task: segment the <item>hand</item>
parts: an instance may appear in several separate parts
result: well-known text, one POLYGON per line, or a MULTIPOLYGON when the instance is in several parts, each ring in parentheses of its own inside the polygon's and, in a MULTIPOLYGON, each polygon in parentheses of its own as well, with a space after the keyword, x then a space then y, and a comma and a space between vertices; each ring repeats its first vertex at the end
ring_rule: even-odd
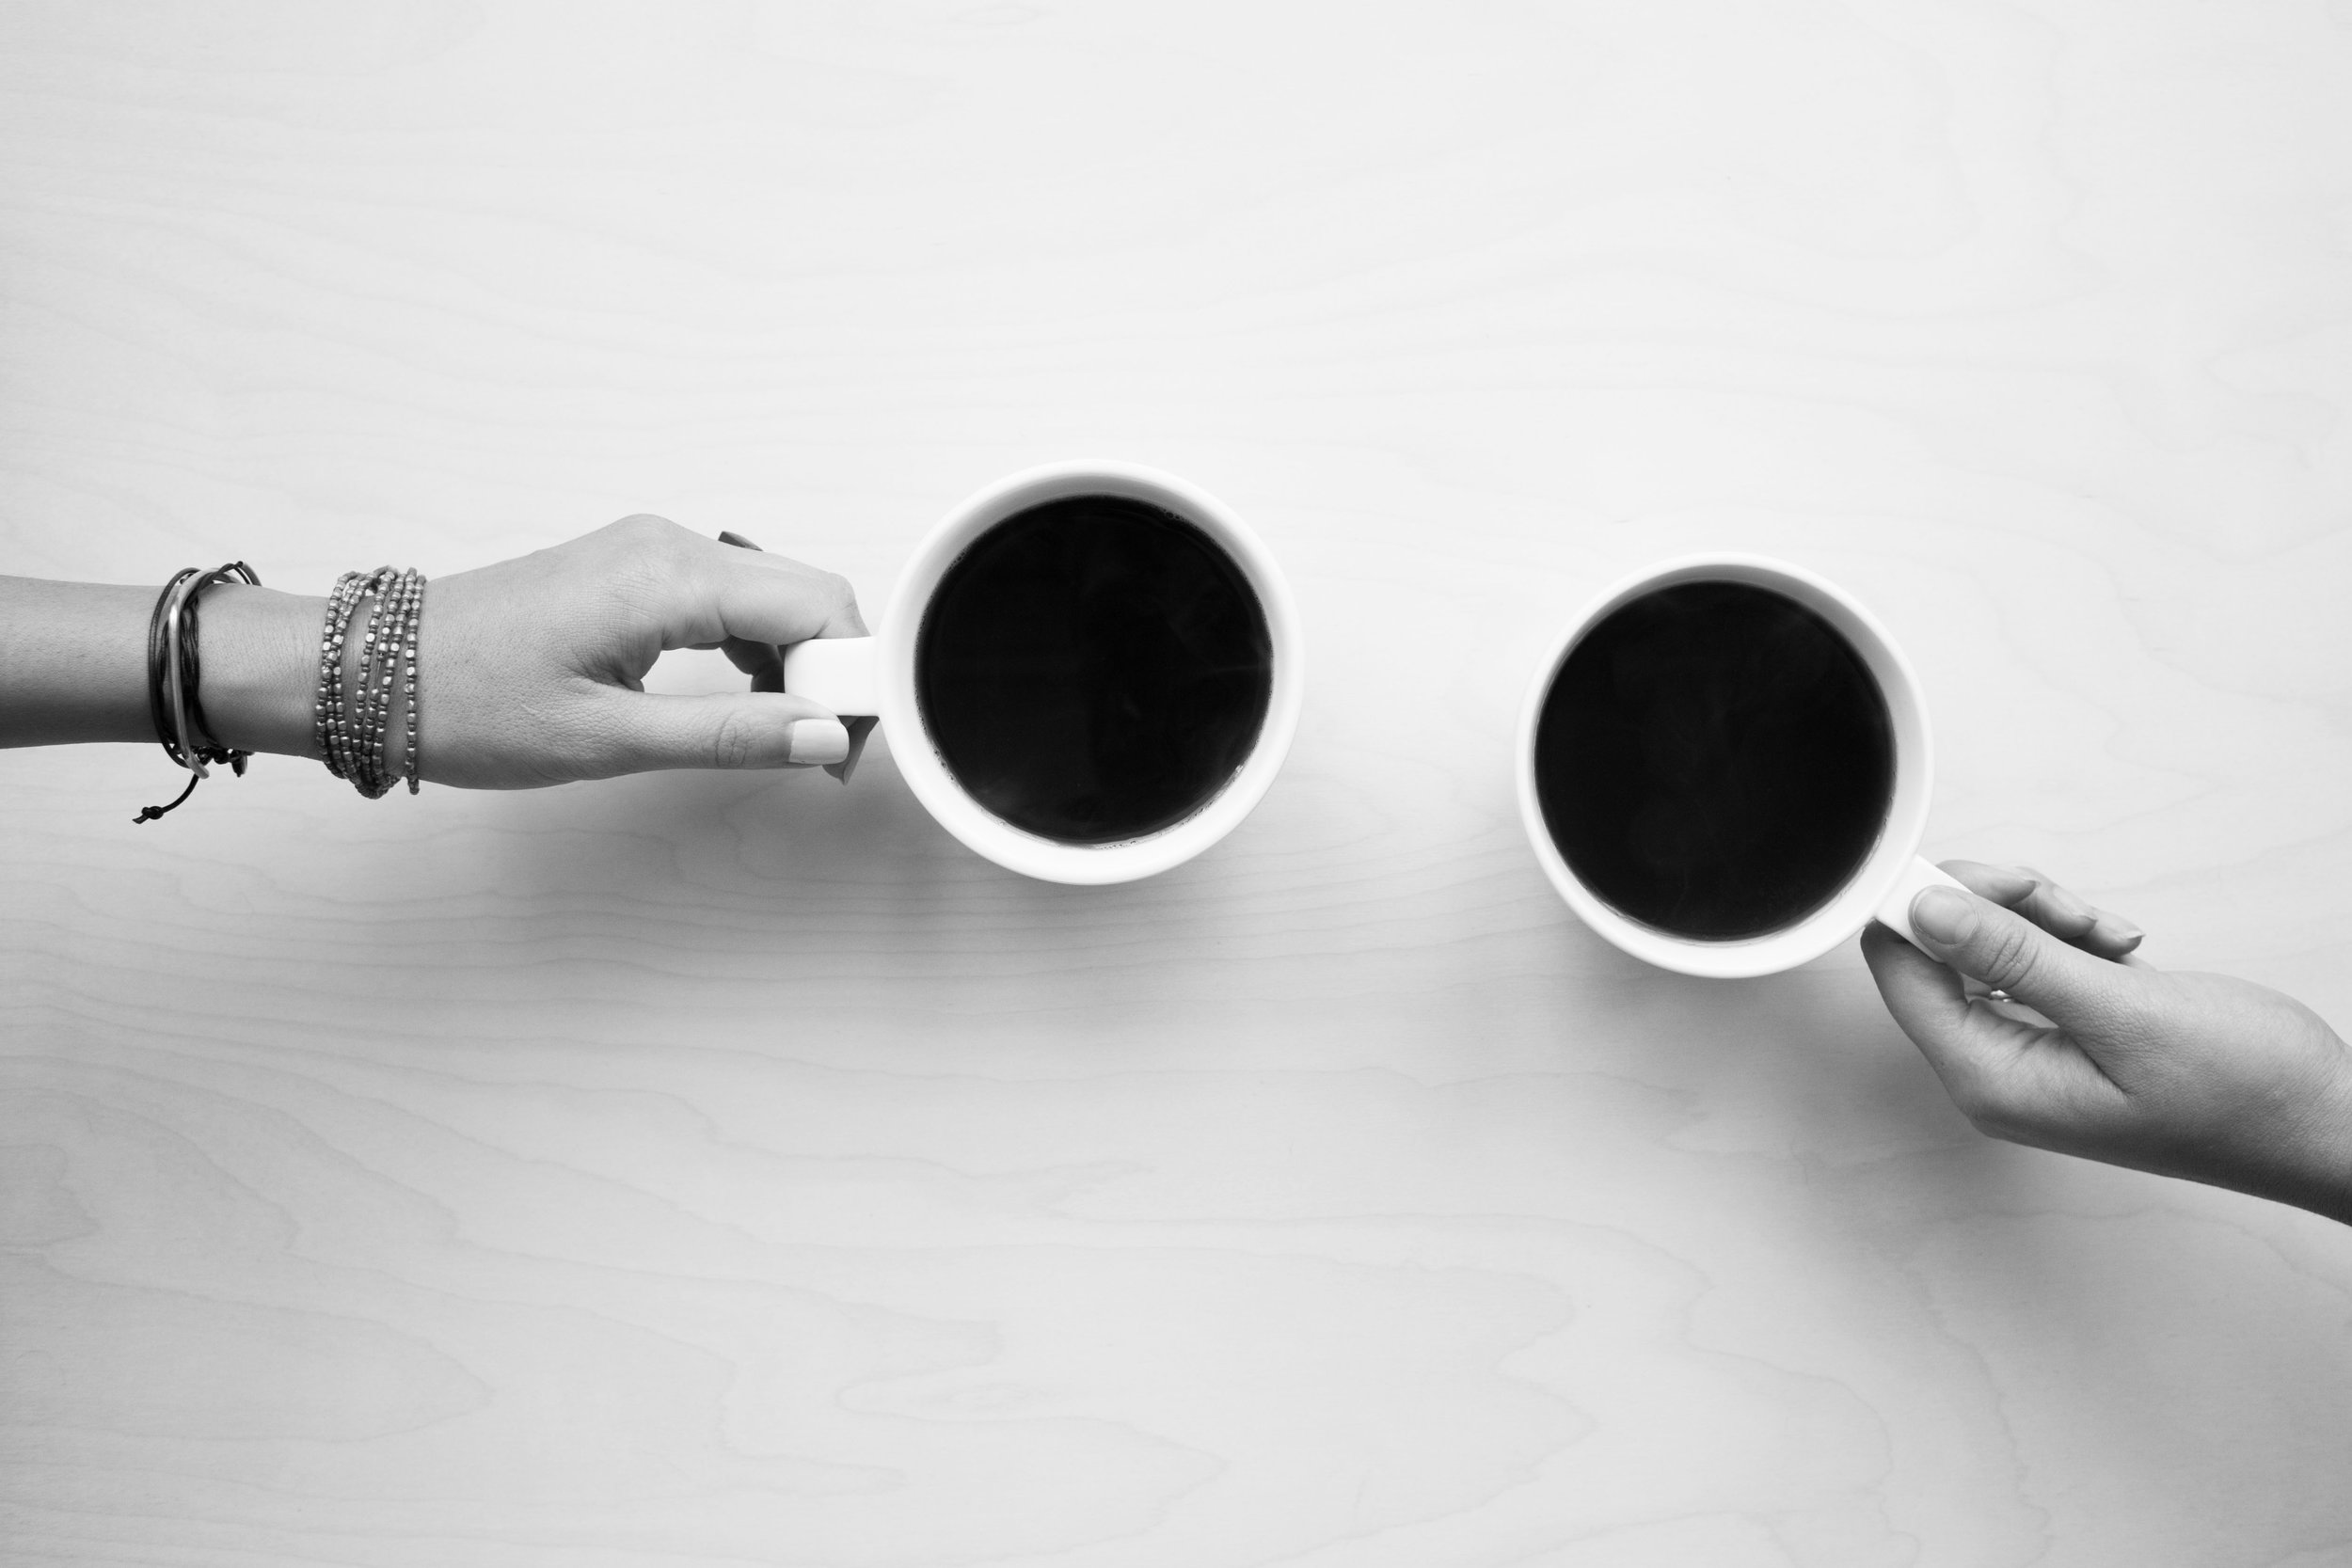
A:
POLYGON ((2352 1050, 2314 1013, 2284 995, 2229 976, 2160 971, 2136 956, 2141 933, 2030 871, 1950 861, 1944 867, 1979 896, 1931 887, 1916 897, 1910 913, 1925 952, 1875 924, 1863 936, 1864 954, 1891 1014, 1928 1059, 1958 1106, 1981 1132, 2014 1142, 2269 1196, 2352 1223, 2352 1050), (2010 1016, 2001 999, 1971 994, 1963 976, 1992 987, 2047 1018, 2047 1025, 2010 1016))
POLYGON ((420 761, 426 780, 469 787, 529 787, 664 768, 768 768, 820 764, 845 782, 870 720, 851 733, 829 711, 804 698, 783 694, 779 647, 809 639, 866 634, 850 588, 842 578, 776 556, 716 542, 659 517, 639 515, 550 549, 430 582, 419 635, 420 761), (663 650, 720 647, 755 681, 745 693, 685 696, 644 693, 642 680, 663 650))

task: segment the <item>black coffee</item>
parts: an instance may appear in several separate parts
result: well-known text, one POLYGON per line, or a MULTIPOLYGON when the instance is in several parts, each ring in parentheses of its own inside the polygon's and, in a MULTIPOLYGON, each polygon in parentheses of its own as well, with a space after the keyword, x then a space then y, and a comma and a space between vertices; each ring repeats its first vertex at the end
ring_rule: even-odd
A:
POLYGON ((1150 834, 1185 818, 1219 792, 1251 752, 1271 701, 1272 642, 1264 612, 1238 566, 1200 531, 1167 511, 1125 497, 1087 496, 1048 502, 1008 518, 982 536, 949 568, 932 597, 917 637, 915 683, 919 707, 940 756, 961 787, 998 817, 1027 832, 1068 844, 1101 845, 1150 834))
POLYGON ((1845 884, 1872 849, 1891 804, 1895 762, 1891 719, 1879 686, 1852 646, 1817 612, 1770 590, 1731 582, 1692 582, 1661 589, 1629 602, 1588 630, 1556 673, 1539 716, 1535 742, 1536 790, 1548 831, 1570 868, 1594 894, 1629 918, 1676 935, 1718 941, 1757 936, 1791 926, 1822 906, 1845 884))

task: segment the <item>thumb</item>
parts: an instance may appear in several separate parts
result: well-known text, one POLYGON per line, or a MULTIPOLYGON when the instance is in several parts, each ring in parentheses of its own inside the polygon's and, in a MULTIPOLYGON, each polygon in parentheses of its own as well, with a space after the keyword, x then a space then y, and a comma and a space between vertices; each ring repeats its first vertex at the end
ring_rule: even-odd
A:
POLYGON ((2003 991, 2070 1029, 2113 1017, 2131 982, 2131 972, 2059 940, 2021 915, 1971 893, 1941 885, 1926 888, 1913 900, 1910 922, 1925 951, 1951 968, 2003 991))
POLYGON ((849 735, 841 720, 807 698, 768 691, 695 695, 652 694, 614 689, 605 712, 604 772, 622 773, 674 768, 767 768, 796 765, 838 764, 849 755, 849 735))

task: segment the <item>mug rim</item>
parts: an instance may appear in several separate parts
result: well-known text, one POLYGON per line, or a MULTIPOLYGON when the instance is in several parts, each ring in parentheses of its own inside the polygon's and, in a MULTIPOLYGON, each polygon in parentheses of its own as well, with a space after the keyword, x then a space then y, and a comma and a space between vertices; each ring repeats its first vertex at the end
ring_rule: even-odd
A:
POLYGON ((1189 860, 1221 839, 1249 815, 1279 773, 1293 740, 1302 702, 1303 647, 1295 603, 1272 552, 1239 516, 1205 491, 1164 470, 1112 459, 1074 459, 1036 466, 1001 478, 966 498, 926 533, 900 573, 887 602, 875 647, 877 699, 899 770, 928 812, 968 848, 1007 868, 1043 880, 1084 885, 1110 884, 1152 876, 1189 860), (1264 612, 1273 657, 1267 709, 1248 757, 1213 796, 1180 820, 1151 833, 1104 845, 1074 845, 1048 839, 1009 824, 971 799, 947 768, 924 722, 915 689, 915 655, 925 610, 942 578, 973 543, 1002 521, 1042 503, 1086 495, 1115 496, 1164 508, 1202 531, 1239 566, 1264 612))
POLYGON ((1629 955, 1675 972, 1715 978, 1751 977, 1794 968, 1838 947, 1864 927, 1913 862, 1925 831, 1932 783, 1932 739, 1915 673, 1884 627, 1859 601, 1819 574, 1776 558, 1743 552, 1703 552, 1676 557, 1625 575, 1589 601, 1550 641, 1522 699, 1515 738, 1515 773, 1521 821, 1538 863, 1567 906, 1600 936, 1629 955), (1694 581, 1743 582, 1779 592, 1824 616, 1864 660, 1887 705, 1895 747, 1895 779, 1877 837, 1861 865, 1828 901, 1801 920, 1762 936, 1713 941, 1679 936, 1635 920, 1600 899, 1573 873, 1552 839, 1536 789, 1534 744, 1545 700, 1567 656, 1599 621, 1632 599, 1661 588, 1694 581))

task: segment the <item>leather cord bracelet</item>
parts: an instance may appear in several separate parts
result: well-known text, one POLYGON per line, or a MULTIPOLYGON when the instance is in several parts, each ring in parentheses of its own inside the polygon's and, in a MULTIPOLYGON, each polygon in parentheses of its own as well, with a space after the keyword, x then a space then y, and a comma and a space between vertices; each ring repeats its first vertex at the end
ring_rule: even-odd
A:
POLYGON ((150 709, 159 743, 173 762, 192 774, 185 788, 168 805, 145 807, 133 818, 135 825, 159 819, 188 800, 198 783, 210 776, 209 765, 227 764, 241 777, 251 752, 227 748, 213 736, 203 718, 199 697, 200 667, 197 608, 204 589, 233 580, 260 587, 259 576, 241 560, 208 571, 191 567, 177 572, 160 593, 150 621, 147 645, 150 709))

